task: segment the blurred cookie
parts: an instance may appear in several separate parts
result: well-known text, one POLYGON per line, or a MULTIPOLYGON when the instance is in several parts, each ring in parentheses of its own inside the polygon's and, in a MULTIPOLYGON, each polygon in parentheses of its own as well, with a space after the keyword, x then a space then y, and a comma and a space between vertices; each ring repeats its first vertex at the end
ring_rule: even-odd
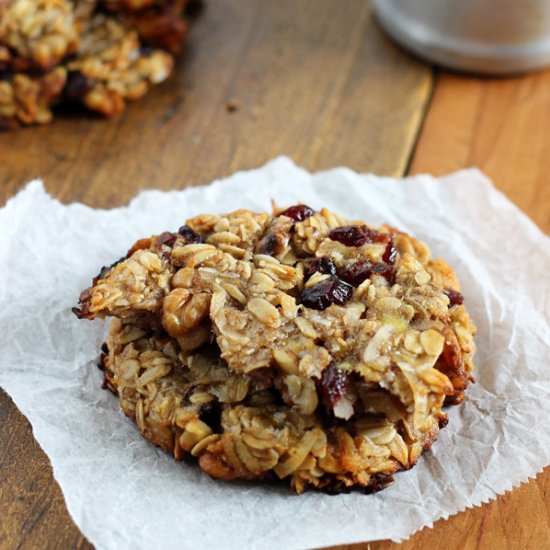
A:
POLYGON ((154 85, 165 81, 172 72, 174 64, 173 54, 179 50, 188 28, 187 10, 190 4, 189 0, 111 0, 107 1, 95 0, 4 0, 0 5, 0 129, 12 129, 24 125, 49 123, 52 118, 52 106, 67 102, 78 103, 105 116, 114 116, 122 111, 126 101, 140 98, 154 85), (63 83, 63 89, 59 90, 59 83, 63 83))

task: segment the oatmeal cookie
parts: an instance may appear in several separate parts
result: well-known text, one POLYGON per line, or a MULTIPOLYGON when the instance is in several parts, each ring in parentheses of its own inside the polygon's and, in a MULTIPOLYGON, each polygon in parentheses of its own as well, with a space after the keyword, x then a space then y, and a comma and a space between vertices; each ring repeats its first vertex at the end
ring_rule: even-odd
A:
POLYGON ((443 260, 433 260, 425 244, 386 225, 377 230, 361 222, 350 222, 324 209, 317 213, 303 204, 271 214, 240 210, 227 215, 201 215, 190 220, 178 230, 138 241, 123 259, 101 270, 91 287, 81 294, 77 317, 90 319, 114 316, 103 357, 106 384, 119 395, 124 413, 135 418, 141 434, 180 459, 186 452, 198 457, 200 468, 216 479, 286 479, 298 493, 310 488, 338 491, 348 488, 379 489, 391 482, 394 472, 412 467, 448 421, 442 406, 460 402, 472 378, 475 328, 464 306, 456 275, 443 260))

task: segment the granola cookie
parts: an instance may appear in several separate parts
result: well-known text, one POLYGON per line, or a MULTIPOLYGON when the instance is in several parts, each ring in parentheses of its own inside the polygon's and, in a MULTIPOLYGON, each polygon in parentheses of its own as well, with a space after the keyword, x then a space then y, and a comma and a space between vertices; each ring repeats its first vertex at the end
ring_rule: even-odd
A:
POLYGON ((394 472, 414 466, 423 451, 429 449, 447 418, 442 406, 460 402, 472 378, 475 328, 464 306, 456 275, 443 260, 433 260, 425 244, 388 226, 375 229, 363 223, 346 220, 324 209, 317 213, 303 204, 272 214, 240 210, 227 215, 201 215, 190 220, 175 233, 168 232, 138 241, 123 259, 102 270, 91 287, 81 294, 77 317, 88 319, 114 317, 102 359, 107 385, 119 395, 124 413, 135 418, 141 434, 180 459, 186 452, 198 457, 200 468, 216 479, 286 479, 298 493, 310 488, 338 491, 348 488, 379 489, 391 482, 394 472))
POLYGON ((95 0, 4 0, 0 3, 0 68, 16 71, 35 70, 48 70, 78 50, 85 21, 91 18, 96 10, 101 13, 102 9, 115 13, 117 21, 127 24, 136 29, 145 44, 166 47, 173 52, 178 51, 187 30, 185 11, 191 0, 104 0, 103 2, 95 0))
POLYGON ((187 0, 0 0, 0 129, 11 129, 24 125, 48 123, 52 118, 52 106, 65 102, 79 103, 105 116, 117 115, 123 109, 126 101, 140 98, 154 85, 165 81, 173 71, 174 55, 179 50, 188 28, 188 9, 194 3, 187 0), (62 80, 63 88, 58 91, 57 86, 62 80))

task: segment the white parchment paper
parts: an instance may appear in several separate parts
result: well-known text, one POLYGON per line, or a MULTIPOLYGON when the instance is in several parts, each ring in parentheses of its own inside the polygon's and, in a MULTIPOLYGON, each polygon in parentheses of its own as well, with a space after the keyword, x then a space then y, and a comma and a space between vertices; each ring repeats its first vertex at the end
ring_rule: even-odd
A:
POLYGON ((466 170, 437 180, 424 175, 399 181, 338 169, 312 175, 282 157, 257 170, 239 173, 208 186, 167 193, 144 191, 126 207, 103 212, 78 204, 66 206, 49 197, 40 182, 32 182, 0 211, 0 382, 32 424, 35 437, 48 455, 72 516, 86 537, 100 549, 162 548, 167 549, 293 549, 389 538, 399 541, 434 521, 487 501, 533 476, 550 462, 550 240, 477 170, 466 170), (100 321, 77 321, 70 309, 100 267, 118 259, 137 238, 179 227, 187 217, 203 212, 221 212, 244 207, 267 210, 273 197, 280 206, 300 200, 315 208, 326 206, 350 218, 390 223, 428 242, 434 255, 446 258, 459 274, 469 310, 478 326, 477 383, 468 390, 466 404, 450 409, 450 423, 413 470, 396 475, 396 484, 376 495, 353 494, 332 496, 310 492, 299 497, 283 489, 244 483, 213 482, 196 467, 175 461, 140 437, 133 423, 122 415, 116 398, 100 388, 102 375, 95 365, 105 325, 100 321))

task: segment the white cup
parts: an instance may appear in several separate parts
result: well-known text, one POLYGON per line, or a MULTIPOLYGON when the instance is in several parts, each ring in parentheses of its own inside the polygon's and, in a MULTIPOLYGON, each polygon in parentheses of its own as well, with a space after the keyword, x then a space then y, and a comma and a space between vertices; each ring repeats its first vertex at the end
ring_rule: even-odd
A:
POLYGON ((391 37, 408 50, 432 62, 455 69, 492 74, 502 74, 522 72, 550 65, 550 0, 372 0, 376 16, 382 26, 391 37))

